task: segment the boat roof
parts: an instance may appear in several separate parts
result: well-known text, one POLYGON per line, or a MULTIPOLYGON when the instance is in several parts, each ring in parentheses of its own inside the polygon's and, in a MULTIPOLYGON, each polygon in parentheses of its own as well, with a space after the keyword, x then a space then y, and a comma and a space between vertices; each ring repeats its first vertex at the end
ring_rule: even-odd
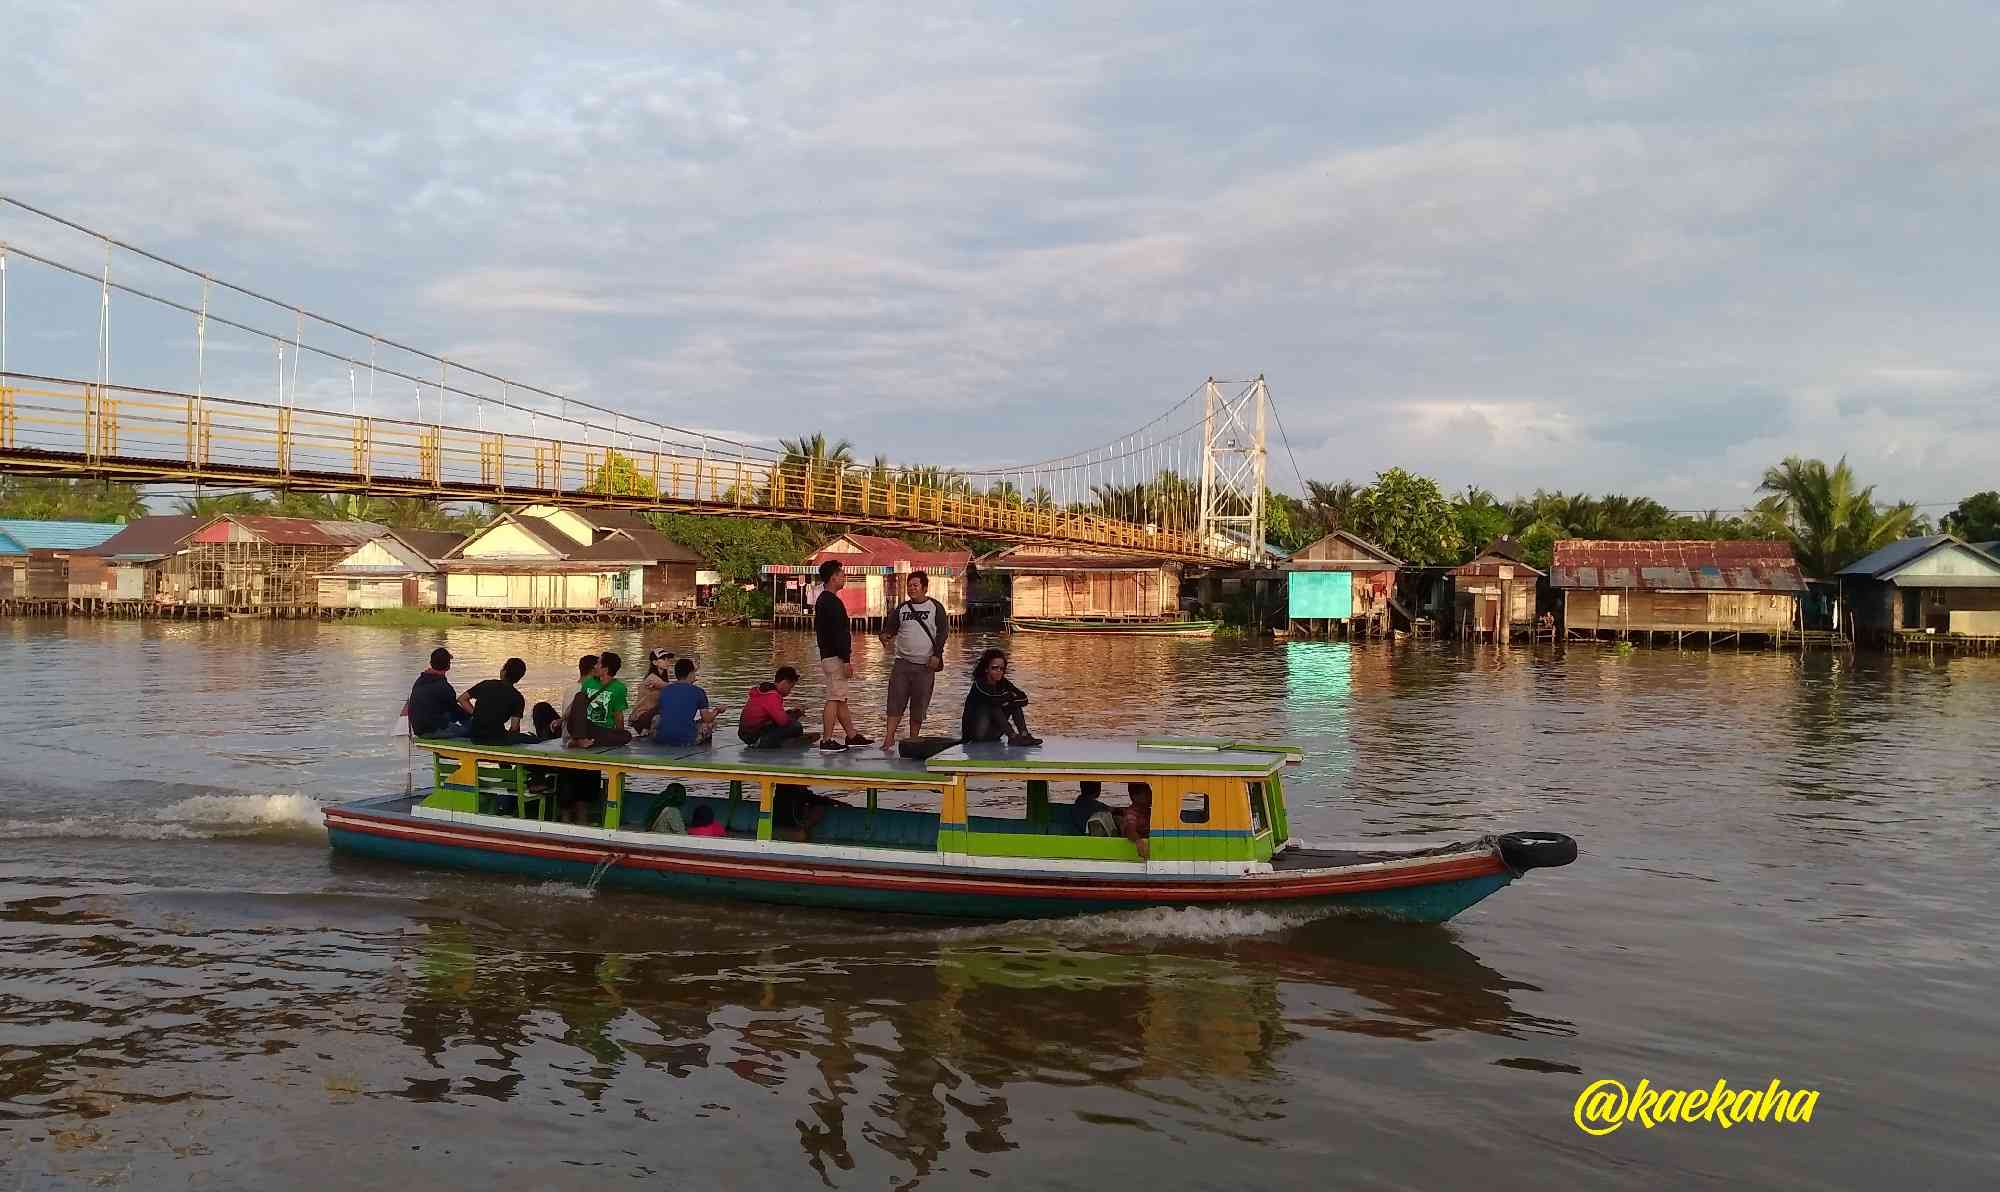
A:
POLYGON ((955 746, 924 761, 885 755, 872 745, 827 754, 815 748, 756 749, 731 736, 706 746, 664 746, 641 740, 625 746, 597 749, 568 749, 559 740, 519 746, 476 745, 460 740, 425 740, 418 743, 435 751, 476 753, 482 756, 577 761, 636 770, 782 775, 852 782, 867 781, 942 786, 958 773, 1047 774, 1102 772, 1109 774, 1198 774, 1267 775, 1304 756, 1298 746, 1211 738, 1148 737, 1116 740, 1051 736, 1034 748, 988 743, 955 746))

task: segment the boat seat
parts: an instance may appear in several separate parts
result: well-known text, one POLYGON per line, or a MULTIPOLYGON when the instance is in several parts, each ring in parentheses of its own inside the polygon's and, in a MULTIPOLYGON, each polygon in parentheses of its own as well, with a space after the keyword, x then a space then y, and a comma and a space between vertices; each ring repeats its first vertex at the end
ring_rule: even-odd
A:
MULTIPOLYGON (((506 765, 489 761, 476 762, 477 805, 479 813, 548 820, 552 810, 550 801, 543 792, 529 790, 527 769, 519 765, 506 765)), ((434 785, 441 790, 457 772, 457 762, 433 754, 434 785)))
POLYGON ((1022 816, 989 816, 973 815, 968 817, 968 830, 977 833, 1065 836, 1081 836, 1072 823, 1073 803, 1050 803, 1047 826, 1040 825, 1022 816))

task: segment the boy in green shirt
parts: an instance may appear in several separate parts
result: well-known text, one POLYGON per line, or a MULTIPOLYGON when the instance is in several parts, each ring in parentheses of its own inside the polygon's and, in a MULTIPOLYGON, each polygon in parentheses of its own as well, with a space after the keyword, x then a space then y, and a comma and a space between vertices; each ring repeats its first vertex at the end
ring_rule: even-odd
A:
POLYGON ((629 707, 629 695, 626 685, 615 677, 622 666, 622 659, 616 652, 606 651, 598 655, 597 666, 591 677, 582 682, 582 690, 588 701, 586 714, 592 729, 589 743, 596 746, 618 746, 630 743, 632 735, 624 726, 625 713, 629 707))

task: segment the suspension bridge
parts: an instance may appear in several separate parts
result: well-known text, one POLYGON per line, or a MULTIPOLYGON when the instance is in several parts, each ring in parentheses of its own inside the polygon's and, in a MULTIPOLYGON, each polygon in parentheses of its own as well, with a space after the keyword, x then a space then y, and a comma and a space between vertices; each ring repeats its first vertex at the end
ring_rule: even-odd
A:
POLYGON ((1095 446, 1039 460, 969 469, 865 463, 829 455, 819 443, 773 444, 750 436, 689 429, 576 398, 428 351, 273 298, 4 195, 0 206, 52 244, 11 235, 0 241, 0 473, 479 502, 560 501, 581 505, 831 522, 1205 562, 1252 558, 1263 540, 1268 388, 1264 380, 1202 382, 1145 425, 1095 446), (261 383, 245 361, 266 353, 273 364, 261 383), (95 350, 83 349, 79 325, 94 314, 95 350), (9 358, 14 343, 32 345, 34 368, 9 358), (407 393, 410 413, 390 412, 407 393))

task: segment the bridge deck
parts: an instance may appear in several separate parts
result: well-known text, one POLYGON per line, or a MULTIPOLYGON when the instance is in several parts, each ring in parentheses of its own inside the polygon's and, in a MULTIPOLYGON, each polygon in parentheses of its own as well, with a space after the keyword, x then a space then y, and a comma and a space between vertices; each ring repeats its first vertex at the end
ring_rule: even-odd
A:
POLYGON ((853 523, 887 529, 954 533, 1005 541, 1046 543, 1195 561, 1215 558, 1194 533, 1136 524, 1087 512, 929 486, 855 466, 789 464, 733 450, 700 451, 609 434, 605 443, 579 442, 502 429, 427 424, 348 413, 19 374, 0 376, 0 470, 140 482, 192 482, 461 501, 558 500, 571 504, 853 523))

